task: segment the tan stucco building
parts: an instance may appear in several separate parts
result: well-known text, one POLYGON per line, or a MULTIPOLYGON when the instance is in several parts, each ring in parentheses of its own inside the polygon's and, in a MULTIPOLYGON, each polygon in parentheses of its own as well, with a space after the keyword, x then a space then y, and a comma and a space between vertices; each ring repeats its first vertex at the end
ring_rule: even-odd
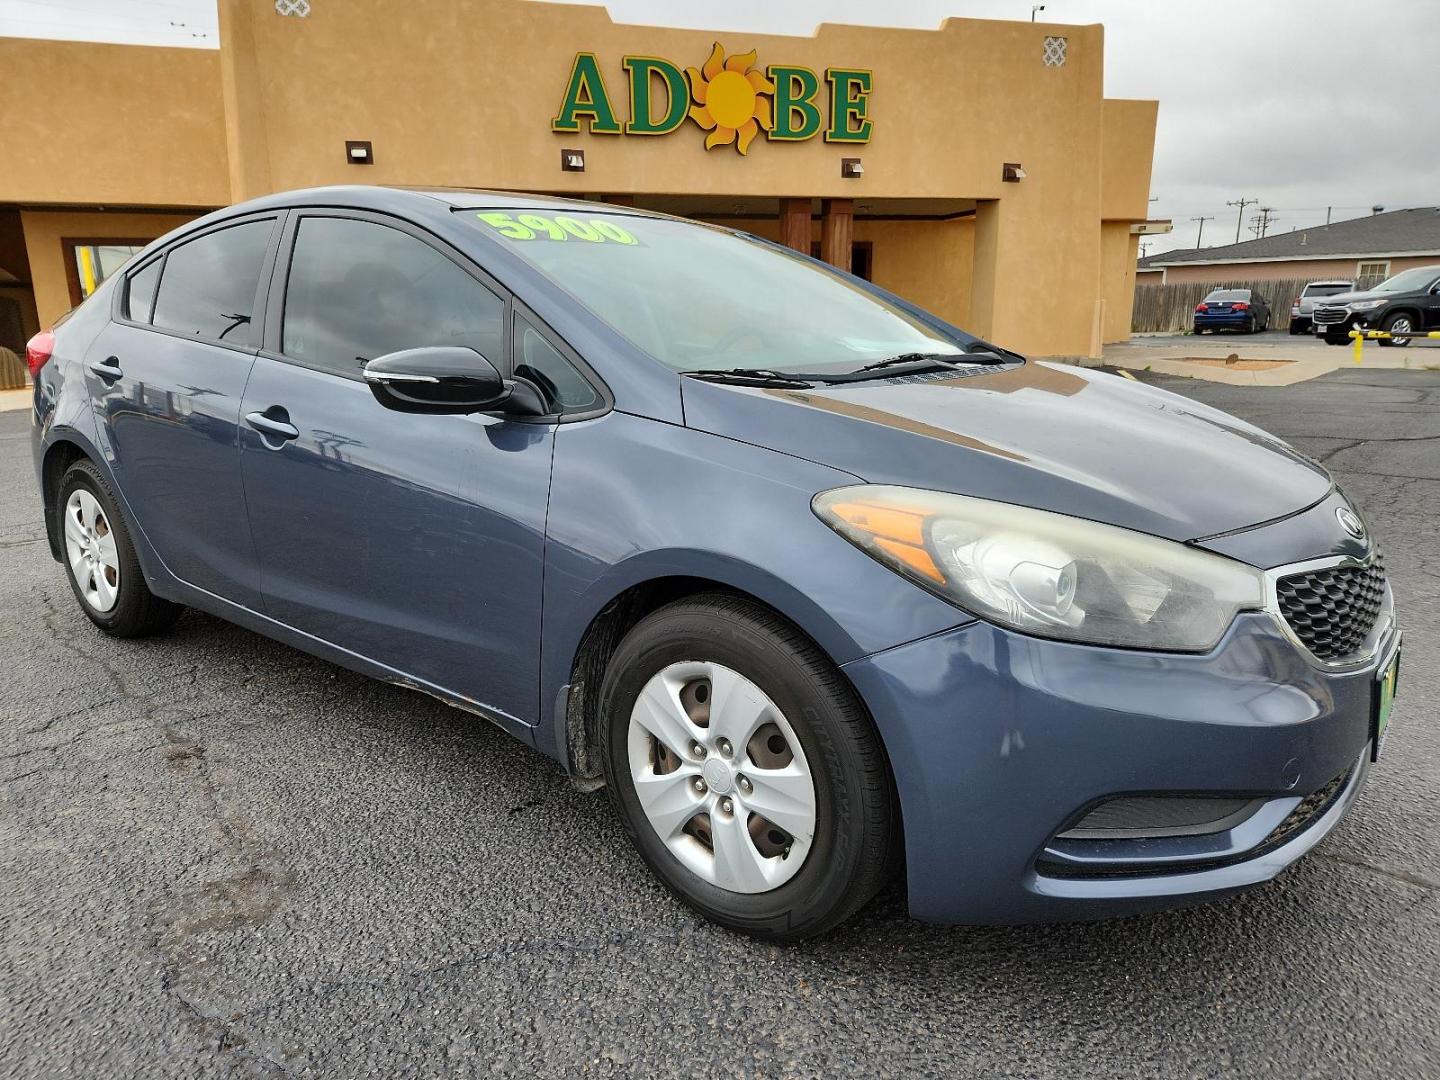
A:
POLYGON ((382 0, 220 0, 220 49, 198 50, 0 38, 0 339, 8 316, 28 333, 67 310, 130 250, 205 210, 275 190, 338 183, 470 186, 582 195, 730 223, 817 253, 1000 343, 1035 355, 1082 355, 1128 335, 1139 232, 1145 229, 1157 103, 1103 97, 1104 28, 952 19, 933 32, 823 25, 810 37, 663 29, 614 23, 604 8, 512 0, 420 0, 402 7, 382 0))

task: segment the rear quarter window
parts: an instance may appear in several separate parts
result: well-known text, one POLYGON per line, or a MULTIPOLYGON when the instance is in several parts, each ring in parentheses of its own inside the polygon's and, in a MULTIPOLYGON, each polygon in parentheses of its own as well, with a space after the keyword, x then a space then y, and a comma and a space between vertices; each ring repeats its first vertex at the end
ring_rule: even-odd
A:
POLYGON ((153 312, 155 297, 163 263, 163 259, 156 259, 146 266, 129 276, 125 304, 126 317, 135 323, 149 323, 153 312))

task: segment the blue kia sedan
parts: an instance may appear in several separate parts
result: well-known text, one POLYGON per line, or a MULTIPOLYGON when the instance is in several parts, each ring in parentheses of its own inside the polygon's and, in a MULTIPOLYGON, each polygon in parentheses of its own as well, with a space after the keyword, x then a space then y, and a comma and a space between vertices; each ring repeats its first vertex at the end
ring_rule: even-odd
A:
POLYGON ((1263 431, 1205 406, 1098 371, 1030 361, 825 264, 742 232, 601 204, 482 192, 334 188, 272 196, 206 216, 151 244, 52 331, 33 339, 34 450, 51 550, 90 621, 117 638, 161 632, 192 606, 369 675, 431 694, 496 724, 561 763, 578 786, 605 787, 642 860, 678 897, 722 925, 773 940, 817 935, 851 916, 903 867, 911 912, 922 919, 984 923, 1096 918, 1220 896, 1272 878, 1318 843, 1353 804, 1382 745, 1395 689, 1400 637, 1380 553, 1364 522, 1323 468, 1263 431))

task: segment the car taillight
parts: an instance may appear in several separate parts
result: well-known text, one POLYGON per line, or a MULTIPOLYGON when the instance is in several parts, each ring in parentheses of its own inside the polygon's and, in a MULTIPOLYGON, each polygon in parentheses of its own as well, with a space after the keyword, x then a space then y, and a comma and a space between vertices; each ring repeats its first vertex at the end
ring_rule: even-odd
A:
POLYGON ((53 333, 49 331, 42 331, 31 338, 26 346, 26 360, 28 369, 32 377, 36 377, 44 366, 52 357, 55 345, 55 338, 53 333))
POLYGON ((1298 310, 1301 305, 1301 298, 1296 297, 1292 303, 1292 310, 1298 310))
POLYGON ((1250 305, 1246 302, 1234 302, 1232 305, 1232 310, 1248 310, 1250 305))
POLYGON ((1202 302, 1194 309, 1198 313, 1206 313, 1209 309, 1207 303, 1202 302))

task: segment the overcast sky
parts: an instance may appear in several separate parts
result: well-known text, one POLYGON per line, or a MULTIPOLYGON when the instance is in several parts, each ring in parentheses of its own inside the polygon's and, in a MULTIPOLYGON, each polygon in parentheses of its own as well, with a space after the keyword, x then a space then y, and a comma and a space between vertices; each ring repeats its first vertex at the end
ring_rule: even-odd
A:
MULTIPOLYGON (((1113 97, 1159 98, 1161 105, 1152 193, 1152 216, 1174 218, 1176 231, 1151 243, 1150 252, 1195 245, 1198 226, 1190 218, 1206 215, 1204 245, 1234 242, 1238 213, 1228 202, 1253 198, 1274 209, 1272 231, 1323 224, 1329 206, 1337 219, 1365 214, 1377 203, 1389 209, 1440 204, 1440 0, 1088 0, 1049 0, 1040 19, 1060 23, 1103 23, 1106 27, 1106 94, 1113 97)), ((1028 19, 1033 0, 728 0, 611 0, 606 4, 617 21, 726 30, 810 34, 819 21, 932 28, 947 16, 1028 19)), ((0 35, 59 37, 214 48, 218 37, 214 0, 0 0, 0 35)), ((1253 207, 1246 207, 1242 239, 1248 239, 1253 207)), ((874 114, 883 116, 883 90, 877 89, 874 114)), ((423 14, 424 4, 411 3, 407 18, 423 14)), ((345 0, 310 0, 316 7, 345 0)))

